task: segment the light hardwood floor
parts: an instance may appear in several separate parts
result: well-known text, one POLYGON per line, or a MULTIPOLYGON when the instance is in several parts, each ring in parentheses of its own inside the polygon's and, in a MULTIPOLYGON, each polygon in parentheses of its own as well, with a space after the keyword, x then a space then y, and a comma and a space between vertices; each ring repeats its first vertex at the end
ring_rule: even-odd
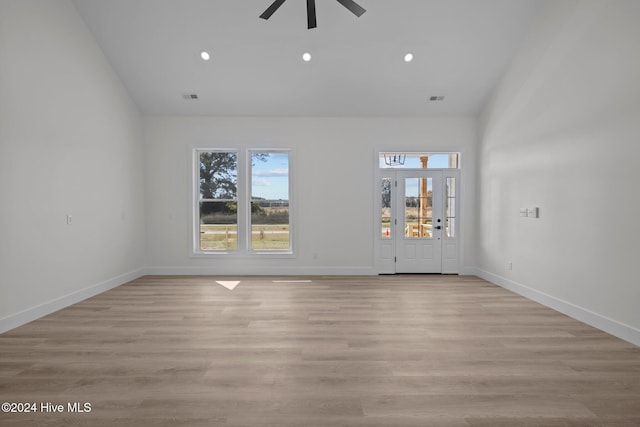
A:
POLYGON ((145 277, 8 332, 0 336, 0 401, 64 404, 65 413, 0 414, 0 426, 13 426, 381 426, 440 426, 463 427, 539 426, 640 426, 640 348, 474 277, 401 275, 372 277, 306 277, 311 283, 273 283, 274 277, 145 277), (91 403, 91 413, 68 413, 67 402, 91 403), (216 284, 215 280, 241 280, 233 292, 216 284))

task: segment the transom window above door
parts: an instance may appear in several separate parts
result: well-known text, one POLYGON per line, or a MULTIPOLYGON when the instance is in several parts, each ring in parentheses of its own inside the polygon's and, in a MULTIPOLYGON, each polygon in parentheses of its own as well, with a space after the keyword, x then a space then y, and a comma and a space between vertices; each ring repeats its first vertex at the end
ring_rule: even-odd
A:
POLYGON ((459 169, 460 165, 460 153, 456 152, 379 152, 379 168, 420 169, 459 169))

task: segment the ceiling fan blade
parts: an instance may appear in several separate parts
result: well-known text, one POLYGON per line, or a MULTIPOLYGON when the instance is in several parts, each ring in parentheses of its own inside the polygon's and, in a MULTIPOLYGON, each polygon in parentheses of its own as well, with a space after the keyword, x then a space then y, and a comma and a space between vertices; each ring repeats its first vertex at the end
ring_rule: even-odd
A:
POLYGON ((338 2, 348 9, 354 14, 358 17, 359 17, 367 11, 355 2, 356 1, 350 0, 337 0, 338 2))
POLYGON ((307 0, 307 9, 308 25, 308 29, 317 28, 316 15, 315 0, 307 0))
POLYGON ((260 18, 267 20, 271 17, 271 15, 277 11, 278 9, 286 0, 275 0, 260 16, 260 18))

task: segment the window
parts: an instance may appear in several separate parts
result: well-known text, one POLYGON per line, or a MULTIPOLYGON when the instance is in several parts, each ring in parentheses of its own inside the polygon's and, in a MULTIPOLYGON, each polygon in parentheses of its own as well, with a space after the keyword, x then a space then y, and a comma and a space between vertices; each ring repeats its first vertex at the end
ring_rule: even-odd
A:
POLYGON ((199 204, 198 208, 199 218, 199 242, 198 249, 202 251, 217 250, 235 250, 238 246, 238 213, 237 190, 237 152, 212 152, 198 152, 199 164, 199 204))
POLYGON ((383 169, 392 168, 397 168, 404 169, 408 168, 425 169, 459 169, 459 165, 460 153, 455 152, 447 153, 419 152, 379 152, 379 167, 383 169))
POLYGON ((391 221, 392 217, 391 206, 391 194, 392 178, 388 177, 383 177, 381 181, 381 209, 380 216, 381 230, 382 234, 381 235, 383 239, 388 239, 392 238, 392 232, 391 221))
POLYGON ((254 151, 250 153, 251 163, 251 249, 261 251, 289 251, 291 246, 290 239, 289 190, 289 152, 282 152, 254 151))
POLYGON ((456 227, 456 201, 457 197, 456 192, 456 177, 446 177, 446 223, 445 225, 446 237, 451 238, 456 238, 456 233, 455 231, 456 227))
POLYGON ((193 255, 223 254, 280 253, 290 254, 292 250, 290 205, 290 152, 281 150, 251 150, 244 152, 233 150, 215 150, 195 149, 193 157, 194 161, 194 202, 193 255))

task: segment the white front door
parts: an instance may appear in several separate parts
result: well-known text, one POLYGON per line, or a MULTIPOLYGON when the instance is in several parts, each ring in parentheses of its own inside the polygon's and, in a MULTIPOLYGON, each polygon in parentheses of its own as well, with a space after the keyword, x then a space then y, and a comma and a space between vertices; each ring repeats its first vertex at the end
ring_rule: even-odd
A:
POLYGON ((431 273, 458 274, 459 268, 459 171, 454 169, 430 170, 420 170, 415 169, 404 171, 384 171, 377 180, 380 197, 377 205, 376 236, 377 271, 382 274, 407 273, 431 273))
POLYGON ((443 191, 443 171, 405 171, 397 173, 397 194, 395 206, 395 273, 442 273, 442 265, 443 239, 446 219, 445 214, 443 191))

